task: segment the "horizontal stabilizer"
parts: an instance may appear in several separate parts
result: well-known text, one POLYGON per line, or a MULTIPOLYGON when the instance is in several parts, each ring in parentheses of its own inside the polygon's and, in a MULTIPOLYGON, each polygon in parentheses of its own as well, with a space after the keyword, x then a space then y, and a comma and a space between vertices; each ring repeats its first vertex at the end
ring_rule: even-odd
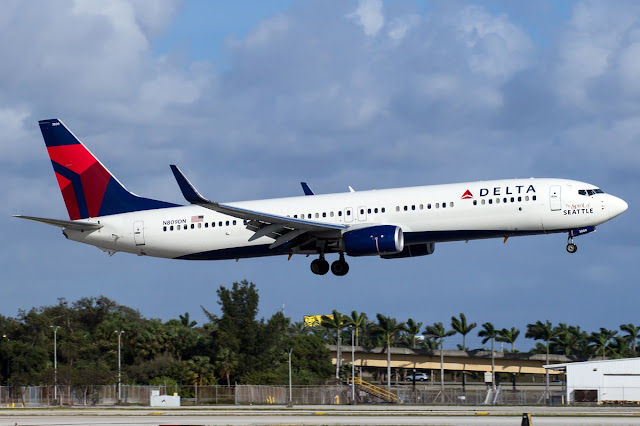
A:
POLYGON ((81 230, 85 230, 90 231, 99 229, 103 227, 103 225, 91 222, 75 221, 62 220, 29 216, 17 215, 12 216, 14 217, 39 222, 58 227, 68 229, 81 230))

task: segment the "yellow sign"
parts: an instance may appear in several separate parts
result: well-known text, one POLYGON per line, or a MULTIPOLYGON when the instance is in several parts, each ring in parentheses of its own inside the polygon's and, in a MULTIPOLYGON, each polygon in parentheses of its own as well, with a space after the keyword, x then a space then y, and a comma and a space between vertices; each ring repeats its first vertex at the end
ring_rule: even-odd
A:
MULTIPOLYGON (((304 316, 304 320, 305 326, 310 327, 322 326, 321 325, 323 315, 312 315, 310 316, 304 316)), ((326 316, 333 319, 333 315, 328 315, 326 316)))

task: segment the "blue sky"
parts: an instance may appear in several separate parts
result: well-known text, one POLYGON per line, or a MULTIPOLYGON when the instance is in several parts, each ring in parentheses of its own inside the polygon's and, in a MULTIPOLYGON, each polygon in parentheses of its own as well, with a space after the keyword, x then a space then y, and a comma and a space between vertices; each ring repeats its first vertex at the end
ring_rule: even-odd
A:
MULTIPOLYGON (((204 320, 200 305, 216 312, 216 288, 245 278, 257 284, 261 296, 260 315, 269 316, 281 308, 297 322, 303 315, 356 310, 432 324, 463 312, 470 321, 523 330, 517 346, 528 349, 533 343, 523 338, 527 323, 543 320, 579 325, 589 331, 638 322, 638 230, 635 222, 640 172, 640 5, 632 1, 513 2, 247 1, 120 1, 106 3, 63 1, 53 3, 5 2, 0 20, 0 55, 5 59, 0 70, 0 175, 3 181, 1 264, 3 275, 0 314, 13 317, 20 310, 101 294, 137 309, 145 316, 169 319, 188 312, 198 321, 204 320), (398 260, 352 258, 348 277, 314 276, 309 272, 309 259, 303 257, 211 262, 170 261, 117 254, 110 258, 98 249, 67 242, 57 229, 10 218, 14 214, 67 218, 65 209, 37 125, 37 119, 61 118, 123 183, 136 194, 178 203, 184 202, 167 165, 177 163, 206 197, 224 202, 301 195, 300 181, 307 181, 317 193, 379 188, 530 176, 570 178, 590 182, 628 201, 629 211, 578 240, 579 253, 568 256, 563 235, 439 244, 433 256, 398 260)), ((444 345, 452 348, 462 339, 453 336, 444 345)), ((466 339, 471 347, 480 347, 480 340, 466 339)))

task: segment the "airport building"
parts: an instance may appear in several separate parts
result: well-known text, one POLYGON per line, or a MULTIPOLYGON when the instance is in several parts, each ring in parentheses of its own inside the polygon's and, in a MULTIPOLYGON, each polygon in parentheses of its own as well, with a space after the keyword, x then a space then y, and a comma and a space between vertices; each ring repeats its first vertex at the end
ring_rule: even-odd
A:
POLYGON ((623 359, 590 361, 548 365, 543 366, 550 370, 566 372, 566 403, 590 402, 619 404, 624 403, 640 403, 640 358, 623 359))

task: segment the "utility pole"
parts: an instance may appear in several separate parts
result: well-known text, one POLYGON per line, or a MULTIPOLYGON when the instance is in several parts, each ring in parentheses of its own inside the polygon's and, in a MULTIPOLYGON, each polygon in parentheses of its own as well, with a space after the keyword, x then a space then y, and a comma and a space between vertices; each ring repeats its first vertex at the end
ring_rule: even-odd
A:
POLYGON ((121 335, 125 332, 122 330, 118 330, 114 331, 118 336, 118 374, 117 397, 117 404, 119 405, 121 401, 121 335))
POLYGON ((57 329, 61 327, 57 326, 52 325, 49 327, 54 329, 54 400, 56 405, 60 405, 58 404, 57 389, 57 329))

